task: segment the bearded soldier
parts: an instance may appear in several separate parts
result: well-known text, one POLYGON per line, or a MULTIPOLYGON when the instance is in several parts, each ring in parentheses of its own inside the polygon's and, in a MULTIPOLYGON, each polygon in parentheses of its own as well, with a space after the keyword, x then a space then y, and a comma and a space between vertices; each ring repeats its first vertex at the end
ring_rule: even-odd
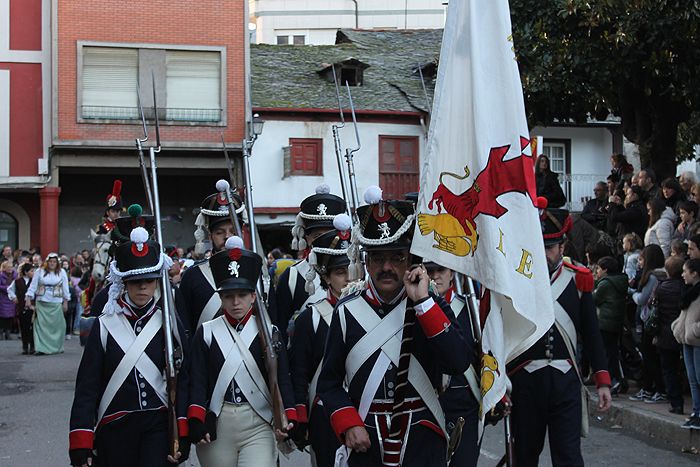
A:
POLYGON ((609 373, 592 294, 593 276, 587 268, 571 264, 563 260, 564 247, 572 222, 568 211, 563 209, 543 209, 541 217, 545 251, 550 277, 556 322, 541 339, 508 365, 508 374, 512 382, 512 425, 515 442, 515 457, 517 467, 537 466, 544 443, 545 434, 549 430, 549 442, 553 466, 584 466, 580 446, 582 422, 587 426, 588 419, 582 419, 582 383, 577 361, 578 340, 580 335, 583 350, 591 364, 599 398, 599 409, 603 411, 610 409, 611 399, 609 373))
MULTIPOLYGON (((320 281, 317 277, 312 283, 306 285, 306 275, 311 274, 309 261, 305 258, 287 269, 280 277, 278 284, 270 304, 271 319, 276 323, 282 332, 282 336, 286 339, 286 332, 294 317, 308 305, 324 298, 324 293, 320 286, 320 281), (309 293, 313 286, 315 293, 309 293)), ((315 194, 303 200, 292 231, 293 240, 292 249, 304 251, 304 257, 308 254, 307 249, 312 247, 316 238, 333 228, 333 220, 335 215, 345 212, 345 201, 336 195, 330 194, 329 186, 324 184, 317 187, 315 194)))
POLYGON ((436 393, 444 374, 462 374, 475 357, 463 334, 455 325, 454 315, 443 299, 429 293, 429 278, 422 264, 411 266, 410 248, 415 216, 413 204, 406 201, 383 201, 379 187, 370 187, 363 197, 368 204, 357 209, 358 222, 353 228, 353 242, 350 247, 350 269, 355 277, 362 276, 358 247, 362 246, 367 254, 368 280, 359 289, 338 303, 330 325, 323 365, 319 378, 318 391, 336 436, 344 445, 338 452, 339 457, 349 455, 349 466, 403 465, 408 466, 445 466, 447 438, 443 412, 436 393))
MULTIPOLYGON (((204 322, 209 321, 216 317, 221 307, 221 301, 219 295, 215 293, 216 287, 208 260, 202 260, 186 270, 182 277, 179 288, 181 295, 184 324, 187 328, 190 336, 194 334, 197 328, 204 322)), ((195 253, 204 255, 205 250, 206 228, 211 245, 212 253, 223 251, 226 239, 236 234, 229 213, 228 201, 224 192, 219 192, 209 196, 202 202, 200 212, 196 221, 197 229, 195 236, 197 243, 195 247, 195 253)), ((243 214, 245 207, 240 197, 235 192, 232 196, 236 212, 239 218, 239 224, 243 225, 243 214)))

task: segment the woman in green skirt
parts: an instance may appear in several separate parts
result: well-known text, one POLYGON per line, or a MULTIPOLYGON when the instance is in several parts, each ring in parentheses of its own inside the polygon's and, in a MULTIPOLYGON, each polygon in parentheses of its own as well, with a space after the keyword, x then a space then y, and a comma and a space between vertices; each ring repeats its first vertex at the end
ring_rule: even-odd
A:
POLYGON ((65 330, 66 326, 64 314, 66 312, 69 298, 69 285, 67 276, 64 270, 59 267, 59 256, 55 253, 50 253, 39 270, 35 273, 30 286, 26 293, 25 306, 34 310, 34 329, 35 355, 54 354, 63 352, 65 330))

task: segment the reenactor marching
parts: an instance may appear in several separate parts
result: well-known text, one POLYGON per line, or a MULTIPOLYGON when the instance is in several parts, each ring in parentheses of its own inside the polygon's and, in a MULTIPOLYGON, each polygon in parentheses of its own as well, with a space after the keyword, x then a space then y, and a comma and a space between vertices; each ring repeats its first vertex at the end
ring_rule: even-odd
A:
POLYGON ((165 368, 162 294, 158 280, 171 263, 157 242, 149 240, 148 232, 142 226, 131 230, 130 241, 123 243, 117 248, 114 261, 110 267, 111 288, 108 301, 101 316, 94 324, 86 345, 77 375, 75 394, 70 419, 70 459, 73 466, 95 465, 99 458, 99 466, 163 466, 184 461, 188 457, 189 449, 186 420, 186 377, 181 378, 177 411, 180 436, 180 449, 174 457, 168 455, 169 438, 166 385, 163 374, 165 368))
POLYGON ((445 301, 429 292, 429 277, 422 265, 411 264, 410 248, 415 216, 413 204, 406 201, 383 201, 379 187, 370 187, 363 197, 368 204, 357 209, 358 222, 353 229, 353 242, 350 246, 351 272, 356 275, 361 271, 359 246, 365 251, 369 276, 366 282, 336 305, 328 334, 324 358, 317 391, 330 418, 332 429, 343 445, 337 454, 352 466, 402 465, 407 466, 446 466, 447 438, 444 414, 436 393, 444 374, 462 374, 473 361, 474 355, 464 331, 457 327, 454 315, 445 301))
POLYGON ((587 268, 569 263, 563 259, 563 250, 571 224, 569 212, 563 209, 543 209, 541 216, 545 253, 550 275, 555 318, 555 323, 541 339, 508 365, 508 374, 512 382, 512 425, 515 442, 515 460, 518 467, 537 466, 547 430, 553 466, 584 466, 580 445, 580 439, 587 427, 587 402, 579 368, 577 361, 580 335, 583 350, 591 365, 599 399, 598 408, 602 411, 608 410, 611 404, 610 381, 605 354, 592 295, 593 277, 587 268))
MULTIPOLYGON (((295 320, 294 333, 291 339, 291 372, 296 402, 297 415, 299 423, 298 438, 294 440, 300 448, 310 443, 313 466, 326 467, 333 466, 336 452, 340 445, 331 428, 328 414, 317 394, 316 388, 318 383, 327 335, 334 308, 349 280, 348 273, 349 260, 347 253, 350 243, 352 219, 345 213, 336 216, 333 222, 334 228, 315 239, 309 256, 310 270, 314 273, 306 275, 306 285, 313 288, 316 277, 320 277, 320 285, 325 294, 324 298, 307 306, 295 320)), ((316 293, 311 288, 310 293, 316 293)))
MULTIPOLYGON (((316 302, 325 297, 320 285, 320 279, 317 277, 307 285, 306 274, 313 274, 307 257, 290 267, 281 275, 270 305, 271 320, 282 330, 282 335, 286 341, 288 327, 293 320, 308 304, 316 302), (313 288, 314 292, 309 292, 313 288)), ((315 194, 308 197, 303 200, 292 231, 292 249, 306 252, 304 256, 313 245, 316 238, 332 229, 334 217, 346 210, 345 200, 331 193, 327 184, 318 186, 315 194)))
MULTIPOLYGON (((190 336, 205 322, 214 319, 221 308, 221 300, 219 294, 215 293, 217 289, 210 265, 209 260, 204 259, 187 269, 183 275, 179 287, 182 305, 183 320, 190 336)), ((200 212, 196 221, 197 230, 195 236, 197 242, 195 246, 195 253, 202 256, 208 248, 214 253, 224 250, 226 239, 236 234, 229 212, 228 199, 224 192, 218 192, 205 198, 201 204, 200 212)), ((239 224, 243 226, 245 206, 238 194, 232 194, 235 210, 239 220, 239 224)))
MULTIPOLYGON (((259 255, 243 248, 242 238, 234 236, 226 241, 224 250, 217 253, 210 259, 210 266, 221 303, 223 315, 201 324, 193 339, 191 353, 188 420, 190 441, 197 444, 197 455, 202 466, 274 466, 278 457, 277 442, 288 438, 297 419, 285 351, 280 352, 277 375, 286 418, 290 424, 279 428, 273 427, 274 409, 274 392, 270 388, 263 356, 264 350, 260 337, 261 331, 256 315, 262 311, 256 305, 255 287, 261 273, 262 260, 259 255)), ((277 332, 273 327, 270 334, 277 332)))

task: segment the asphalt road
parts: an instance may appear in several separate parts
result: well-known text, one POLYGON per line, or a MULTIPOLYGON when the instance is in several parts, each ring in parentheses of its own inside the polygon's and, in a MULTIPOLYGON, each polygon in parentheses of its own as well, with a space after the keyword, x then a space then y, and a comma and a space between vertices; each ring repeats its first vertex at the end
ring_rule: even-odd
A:
MULTIPOLYGON (((21 344, 18 340, 0 341, 0 467, 51 466, 68 466, 68 420, 76 371, 82 351, 76 338, 66 342, 66 352, 60 355, 35 357, 20 355, 21 344)), ((631 437, 617 431, 596 427, 593 420, 589 437, 582 440, 584 459, 588 465, 601 466, 700 466, 700 457, 668 450, 631 437)), ((494 466, 504 451, 502 427, 486 428, 479 466, 494 466)), ((282 459, 282 467, 309 467, 308 455, 296 453, 289 459, 282 459)), ((546 447, 541 460, 543 466, 551 465, 546 447)), ((197 466, 196 460, 186 462, 188 466, 197 466)))

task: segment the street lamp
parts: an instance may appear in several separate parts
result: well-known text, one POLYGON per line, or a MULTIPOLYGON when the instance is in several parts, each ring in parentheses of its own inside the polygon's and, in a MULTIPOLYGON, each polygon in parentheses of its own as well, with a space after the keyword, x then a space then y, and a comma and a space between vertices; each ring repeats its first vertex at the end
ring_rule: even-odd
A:
POLYGON ((259 114, 254 114, 253 117, 251 124, 251 132, 255 139, 256 138, 263 133, 264 121, 260 116, 259 114))

